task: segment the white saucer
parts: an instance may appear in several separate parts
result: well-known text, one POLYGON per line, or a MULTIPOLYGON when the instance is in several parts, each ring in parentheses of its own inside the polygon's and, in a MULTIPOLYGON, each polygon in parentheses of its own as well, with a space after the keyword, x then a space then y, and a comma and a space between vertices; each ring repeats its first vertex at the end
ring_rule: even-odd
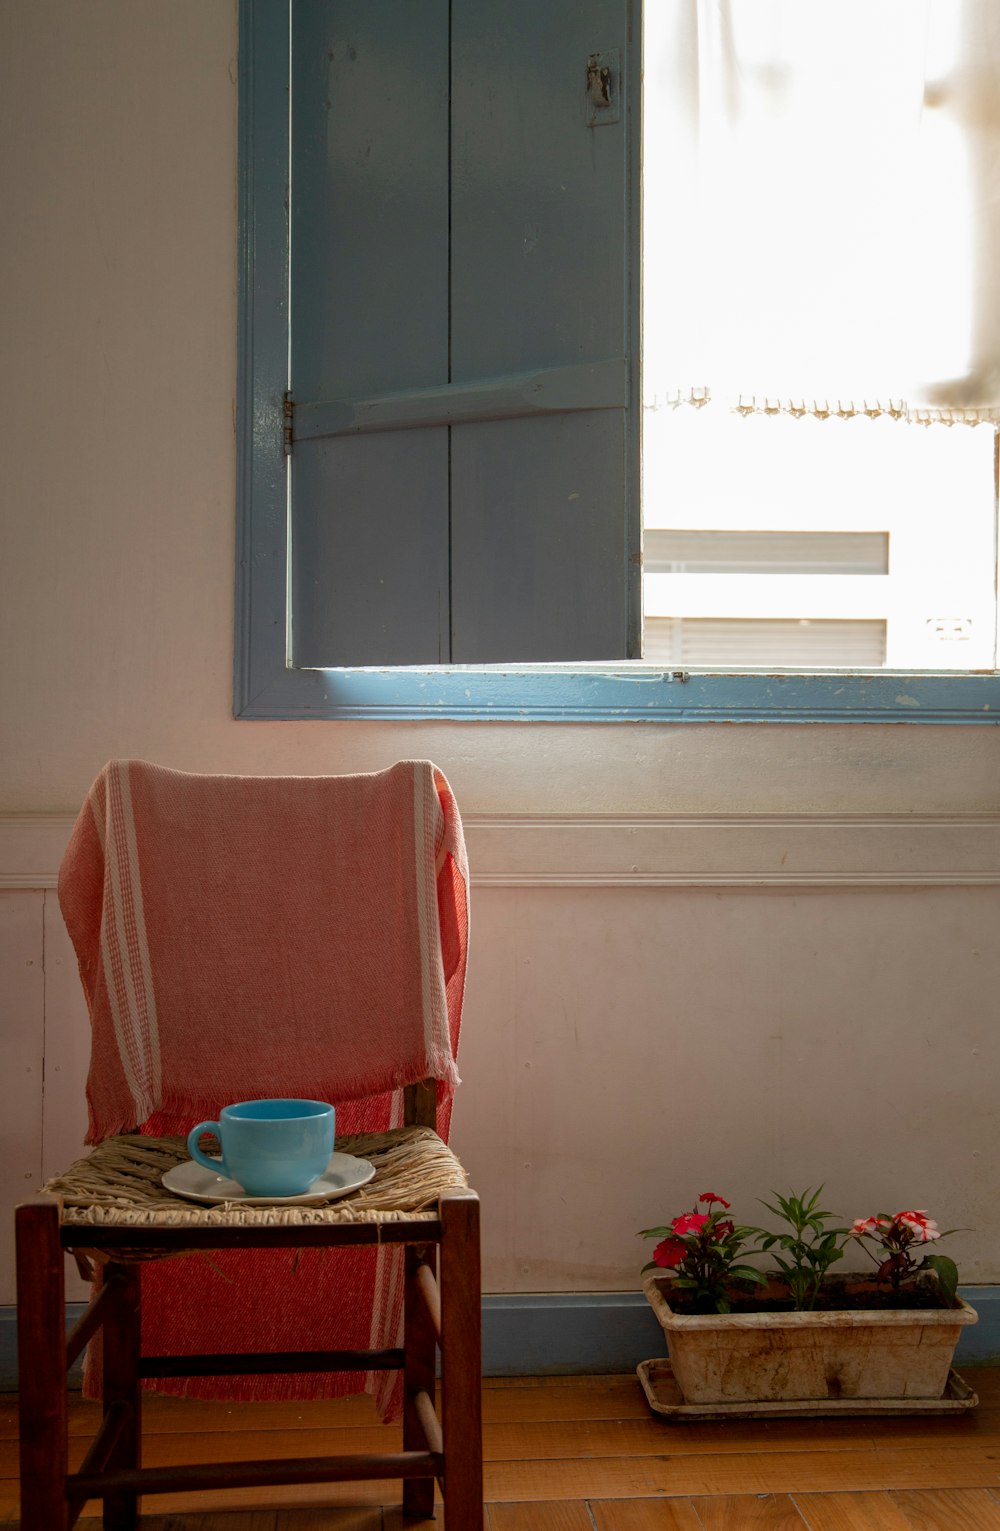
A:
POLYGON ((175 1195, 207 1205, 231 1202, 247 1205, 306 1205, 322 1203, 342 1196, 368 1183, 375 1176, 375 1168, 370 1162, 344 1153, 334 1152, 324 1173, 304 1194, 281 1197, 249 1196, 237 1182, 214 1173, 193 1160, 184 1161, 163 1173, 161 1179, 163 1186, 175 1195))

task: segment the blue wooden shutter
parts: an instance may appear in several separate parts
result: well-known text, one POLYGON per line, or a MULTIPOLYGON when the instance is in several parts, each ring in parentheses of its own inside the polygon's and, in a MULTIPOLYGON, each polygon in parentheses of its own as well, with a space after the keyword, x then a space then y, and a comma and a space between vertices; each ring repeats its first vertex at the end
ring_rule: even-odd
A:
POLYGON ((297 411, 291 469, 292 638, 294 664, 312 666, 442 662, 449 658, 448 428, 443 426, 359 433, 351 431, 353 402, 448 381, 448 0, 297 0, 292 9, 291 380, 297 411))
POLYGON ((626 658, 636 653, 639 621, 634 372, 628 368, 636 317, 629 281, 630 184, 629 0, 295 0, 292 9, 290 373, 293 404, 290 537, 293 665, 318 667, 626 658))

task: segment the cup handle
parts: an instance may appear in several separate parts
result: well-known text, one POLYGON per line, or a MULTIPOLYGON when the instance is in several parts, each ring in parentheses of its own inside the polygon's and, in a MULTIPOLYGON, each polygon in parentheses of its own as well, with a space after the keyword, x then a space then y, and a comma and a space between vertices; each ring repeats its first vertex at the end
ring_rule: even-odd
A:
POLYGON ((193 1128, 187 1136, 187 1149, 192 1159, 217 1174, 221 1173, 230 1178, 229 1170, 221 1153, 222 1149, 220 1127, 218 1121, 203 1121, 193 1128), (220 1158, 211 1159, 201 1151, 197 1142, 204 1133, 212 1134, 219 1140, 220 1158))

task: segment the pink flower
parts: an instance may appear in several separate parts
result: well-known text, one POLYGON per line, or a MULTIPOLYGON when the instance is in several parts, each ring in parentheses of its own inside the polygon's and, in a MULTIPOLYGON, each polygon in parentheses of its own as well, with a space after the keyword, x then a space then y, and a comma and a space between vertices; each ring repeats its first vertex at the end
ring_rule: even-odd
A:
POLYGON ((684 1214, 674 1219, 671 1225, 675 1234, 681 1236, 692 1233, 700 1234, 709 1220, 709 1215, 693 1212, 688 1214, 684 1214))
POLYGON ((894 1217, 893 1221, 908 1231, 915 1242, 927 1242, 935 1240, 941 1236, 936 1221, 928 1217, 926 1212, 918 1210, 899 1211, 894 1217))
POLYGON ((678 1238, 667 1238, 655 1246, 653 1253, 653 1260, 657 1266, 670 1269, 675 1268, 681 1264, 688 1251, 682 1240, 678 1238))
POLYGON ((880 1229, 890 1226, 888 1220, 874 1216, 856 1219, 850 1228, 850 1235, 857 1237, 861 1237, 867 1234, 876 1234, 880 1229))
POLYGON ((699 1202, 711 1204, 718 1203, 724 1208, 728 1210, 732 1204, 715 1193, 710 1192, 699 1195, 699 1202))

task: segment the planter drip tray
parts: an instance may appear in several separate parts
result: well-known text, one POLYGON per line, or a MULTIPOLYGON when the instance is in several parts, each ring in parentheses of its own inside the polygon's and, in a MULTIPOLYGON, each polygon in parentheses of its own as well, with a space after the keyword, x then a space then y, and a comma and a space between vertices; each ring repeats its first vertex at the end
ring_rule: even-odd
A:
POLYGON ((687 1404, 674 1377, 669 1360, 660 1357, 639 1363, 637 1373, 651 1409, 666 1419, 718 1421, 726 1418, 747 1419, 763 1419, 788 1417, 937 1415, 968 1412, 979 1404, 978 1396, 954 1370, 950 1370, 944 1394, 939 1398, 890 1399, 868 1398, 812 1399, 794 1401, 687 1404))

